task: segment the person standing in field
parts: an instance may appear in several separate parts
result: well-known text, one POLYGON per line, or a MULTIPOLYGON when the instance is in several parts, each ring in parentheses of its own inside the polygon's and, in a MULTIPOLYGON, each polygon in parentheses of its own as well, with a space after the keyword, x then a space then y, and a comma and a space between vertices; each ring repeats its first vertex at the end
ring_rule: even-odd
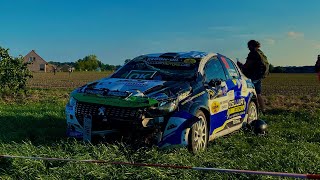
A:
POLYGON ((319 82, 320 80, 320 56, 319 54, 315 65, 315 70, 317 74, 319 82))
POLYGON ((72 67, 68 68, 69 76, 70 77, 72 70, 71 68, 72 67))
POLYGON ((255 87, 256 92, 258 97, 257 96, 259 106, 263 114, 264 112, 265 114, 266 109, 264 101, 261 94, 262 92, 262 79, 266 77, 269 73, 269 63, 266 56, 264 54, 259 48, 260 48, 260 44, 258 41, 254 40, 250 40, 247 44, 250 51, 247 57, 245 64, 240 63, 238 60, 237 64, 245 76, 246 76, 251 79, 255 87))

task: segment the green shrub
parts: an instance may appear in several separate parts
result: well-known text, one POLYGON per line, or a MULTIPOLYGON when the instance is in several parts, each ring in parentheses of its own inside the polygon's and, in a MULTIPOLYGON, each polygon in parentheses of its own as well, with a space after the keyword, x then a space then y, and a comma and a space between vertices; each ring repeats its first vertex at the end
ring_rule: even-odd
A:
POLYGON ((32 78, 31 72, 27 69, 27 64, 25 64, 24 65, 22 56, 15 58, 9 55, 9 49, 5 49, 1 47, 0 48, 0 95, 15 95, 22 90, 26 90, 26 85, 28 78, 32 78))

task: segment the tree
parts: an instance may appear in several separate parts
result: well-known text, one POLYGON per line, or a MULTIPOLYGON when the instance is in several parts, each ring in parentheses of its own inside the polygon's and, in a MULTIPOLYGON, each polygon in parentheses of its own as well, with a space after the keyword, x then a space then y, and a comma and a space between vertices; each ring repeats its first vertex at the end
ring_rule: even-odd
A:
POLYGON ((76 70, 78 70, 83 71, 81 70, 89 71, 93 71, 97 69, 99 66, 101 69, 102 63, 102 62, 98 60, 97 56, 95 55, 89 55, 83 58, 84 59, 79 59, 79 60, 75 62, 75 66, 76 70))
POLYGON ((9 49, 5 49, 1 47, 0 48, 0 94, 4 94, 8 93, 13 94, 13 95, 17 93, 21 90, 26 90, 26 84, 28 79, 32 77, 31 73, 28 69, 27 66, 28 65, 23 63, 23 59, 22 56, 15 58, 9 55, 9 49))

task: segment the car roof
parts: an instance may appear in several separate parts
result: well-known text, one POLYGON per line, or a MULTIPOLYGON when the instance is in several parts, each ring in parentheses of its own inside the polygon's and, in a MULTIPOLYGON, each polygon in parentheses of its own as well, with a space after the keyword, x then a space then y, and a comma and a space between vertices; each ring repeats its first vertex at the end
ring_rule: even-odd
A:
POLYGON ((208 53, 199 51, 190 51, 188 52, 172 52, 162 53, 146 54, 144 56, 156 58, 155 57, 163 58, 161 57, 166 58, 202 58, 208 55, 208 53))

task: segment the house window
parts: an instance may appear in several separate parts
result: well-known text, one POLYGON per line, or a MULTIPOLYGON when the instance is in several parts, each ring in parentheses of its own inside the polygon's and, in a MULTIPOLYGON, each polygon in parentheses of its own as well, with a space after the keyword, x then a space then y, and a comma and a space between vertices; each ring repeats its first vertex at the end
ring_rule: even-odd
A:
POLYGON ((28 63, 30 63, 34 61, 35 61, 35 57, 29 57, 29 59, 28 63))
POLYGON ((40 64, 40 71, 44 71, 45 69, 45 64, 40 64))

